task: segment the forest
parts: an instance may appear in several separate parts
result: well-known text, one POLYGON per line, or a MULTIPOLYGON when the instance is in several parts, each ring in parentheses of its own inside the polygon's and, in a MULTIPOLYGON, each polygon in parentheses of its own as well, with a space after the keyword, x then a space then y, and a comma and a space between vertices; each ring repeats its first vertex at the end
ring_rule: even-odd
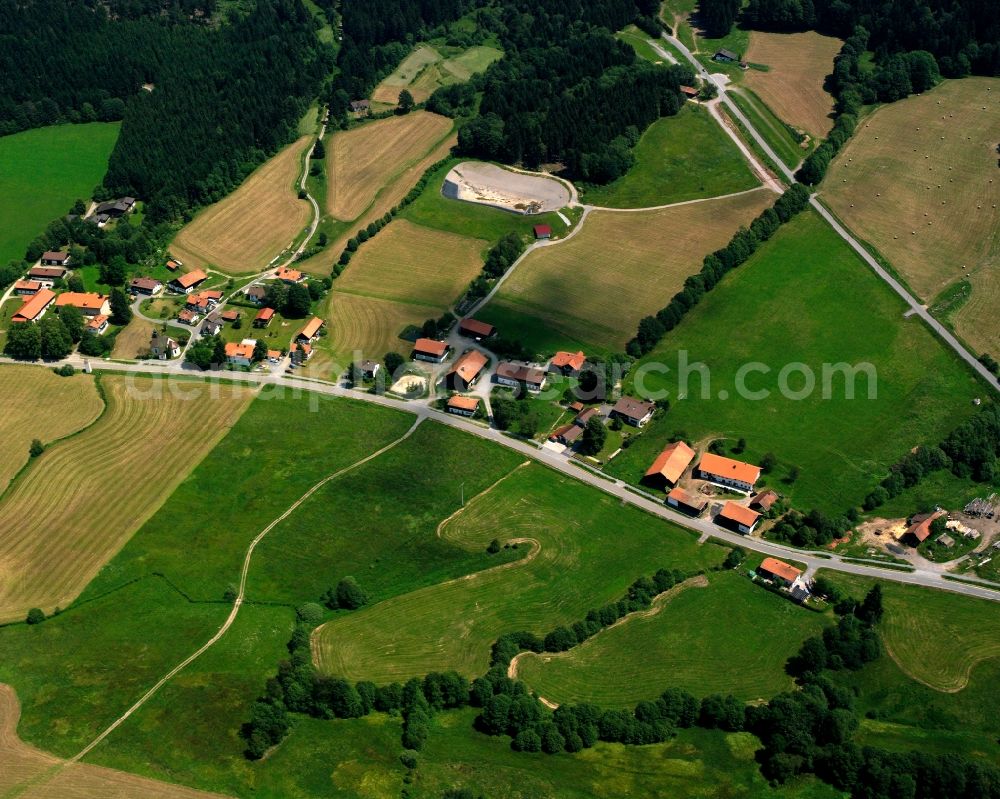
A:
POLYGON ((679 86, 693 82, 693 75, 687 67, 658 68, 639 60, 629 46, 616 40, 610 33, 656 9, 655 4, 623 2, 561 4, 552 2, 529 3, 515 0, 502 4, 502 13, 494 31, 508 55, 491 67, 480 80, 483 95, 477 116, 460 129, 459 148, 463 154, 537 167, 544 162, 561 162, 571 177, 603 184, 623 175, 633 163, 632 149, 642 131, 657 118, 676 114, 681 105, 679 86))
POLYGON ((137 93, 141 84, 155 82, 170 54, 185 50, 187 40, 205 33, 194 20, 206 18, 214 8, 214 0, 188 0, 166 5, 160 0, 115 0, 106 6, 66 0, 33 0, 27 3, 10 0, 0 0, 0 136, 52 123, 121 120, 127 99, 137 93))
MULTIPOLYGON (((1000 75, 1000 16, 994 3, 977 0, 888 0, 882 3, 873 3, 868 0, 750 0, 744 11, 743 20, 748 27, 776 31, 797 31, 813 29, 843 38, 850 36, 858 25, 870 32, 870 48, 876 52, 879 61, 891 54, 922 50, 933 54, 946 77, 959 77, 970 74, 1000 75)), ((725 5, 729 0, 710 0, 709 5, 725 5)))
POLYGON ((0 135, 32 127, 63 122, 123 119, 121 134, 111 159, 105 185, 108 194, 131 194, 145 199, 148 214, 155 220, 179 218, 193 208, 225 196, 249 171, 293 137, 297 121, 319 92, 321 81, 333 67, 333 55, 316 40, 314 19, 299 0, 280 0, 256 4, 244 15, 231 15, 226 24, 208 24, 215 0, 165 2, 116 0, 107 6, 75 0, 0 1, 0 135))

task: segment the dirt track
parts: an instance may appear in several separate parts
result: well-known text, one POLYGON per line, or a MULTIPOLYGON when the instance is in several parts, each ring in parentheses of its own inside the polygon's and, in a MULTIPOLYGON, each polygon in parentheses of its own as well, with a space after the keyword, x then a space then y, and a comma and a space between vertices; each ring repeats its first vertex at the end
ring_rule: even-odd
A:
POLYGON ((20 707, 14 690, 9 686, 0 684, 0 796, 4 799, 132 799, 226 799, 222 796, 145 778, 108 768, 79 764, 65 765, 65 761, 28 745, 19 739, 16 730, 20 715, 20 707))

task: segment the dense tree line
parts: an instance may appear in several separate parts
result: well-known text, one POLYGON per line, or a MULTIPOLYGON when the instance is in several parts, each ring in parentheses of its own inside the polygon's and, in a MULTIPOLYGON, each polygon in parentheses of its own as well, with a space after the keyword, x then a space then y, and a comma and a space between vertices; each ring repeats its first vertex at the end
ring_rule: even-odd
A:
POLYGON ((292 137, 296 123, 332 66, 332 56, 315 38, 313 17, 298 0, 255 3, 245 15, 232 14, 224 24, 207 24, 216 4, 211 1, 178 0, 160 3, 149 0, 120 0, 106 5, 80 0, 0 0, 0 135, 55 122, 124 119, 105 182, 108 192, 137 195, 148 201, 147 212, 157 219, 176 218, 195 206, 217 200, 237 185, 253 168, 292 137), (140 89, 144 83, 153 84, 151 93, 140 89))
POLYGON ((480 299, 488 294, 493 281, 501 277, 520 257, 527 248, 521 236, 514 232, 508 232, 488 251, 481 274, 472 281, 464 296, 467 301, 474 301, 480 299))
MULTIPOLYGON (((628 710, 604 710, 590 704, 562 705, 551 713, 520 682, 508 676, 508 664, 517 651, 562 651, 569 628, 561 628, 543 639, 530 633, 512 633, 501 637, 494 646, 489 670, 471 683, 452 671, 382 686, 317 675, 311 661, 309 625, 319 622, 322 609, 299 608, 299 623, 288 645, 289 655, 251 709, 250 719, 241 730, 248 758, 258 759, 287 735, 296 712, 322 718, 358 718, 375 711, 402 715, 402 745, 409 751, 423 748, 432 716, 439 711, 470 705, 481 709, 474 724, 482 733, 509 736, 514 751, 555 753, 580 751, 602 741, 641 746, 668 740, 679 730, 696 726, 732 732, 746 730, 757 736, 763 745, 756 756, 764 776, 778 784, 800 774, 813 774, 856 799, 1000 799, 1000 769, 957 756, 937 757, 914 752, 893 754, 873 747, 859 747, 852 741, 859 724, 855 708, 855 693, 832 680, 828 672, 861 669, 882 655, 877 628, 885 612, 881 588, 876 584, 860 603, 826 583, 822 586, 832 600, 836 595, 838 622, 805 642, 786 668, 799 682, 799 690, 780 694, 764 704, 746 705, 730 694, 698 697, 675 687, 628 710)), ((640 604, 657 588, 656 577, 636 580, 627 596, 640 604)), ((668 572, 660 578, 663 587, 679 578, 668 572)), ((403 764, 415 762, 411 753, 403 753, 403 764)), ((726 564, 740 559, 736 551, 726 564)))
POLYGON ((742 0, 700 0, 698 7, 698 22, 709 37, 720 38, 728 34, 737 18, 742 7, 742 0))
POLYGON ((360 246, 370 240, 404 209, 418 198, 426 188, 432 175, 443 167, 450 160, 450 155, 427 168, 414 186, 400 202, 380 218, 370 223, 364 228, 360 229, 347 242, 333 270, 333 278, 337 277, 350 262, 360 246))
POLYGON ((745 262, 763 242, 767 241, 781 226, 803 210, 809 202, 809 191, 801 184, 793 184, 775 203, 773 207, 765 210, 746 228, 741 228, 725 247, 706 256, 701 271, 686 279, 683 289, 674 296, 669 303, 654 316, 647 316, 640 321, 637 334, 627 345, 627 355, 637 358, 651 351, 666 333, 673 329, 689 311, 699 303, 706 293, 710 292, 728 272, 745 262))
POLYGON ((826 629, 822 637, 809 639, 789 664, 791 670, 800 675, 801 689, 774 697, 765 705, 751 706, 746 709, 746 728, 759 737, 764 747, 756 754, 763 775, 780 784, 799 774, 811 773, 855 799, 997 799, 1000 795, 1000 769, 956 755, 935 756, 921 752, 889 752, 873 747, 860 747, 852 740, 858 726, 854 692, 831 681, 824 671, 845 668, 857 669, 877 658, 882 650, 875 629, 883 614, 881 591, 876 584, 861 603, 848 610, 836 627, 826 629))
POLYGON ((822 180, 830 163, 853 133, 863 105, 878 102, 892 102, 933 87, 940 79, 938 64, 932 54, 923 49, 887 55, 873 66, 862 66, 862 57, 869 46, 869 32, 859 25, 845 42, 834 61, 833 73, 827 78, 827 87, 836 99, 836 118, 833 128, 827 137, 805 161, 795 177, 803 183, 814 185, 822 180))
POLYGON ((990 75, 1000 74, 1000 19, 994 4, 980 0, 888 0, 882 3, 873 3, 868 0, 750 0, 743 17, 750 27, 781 31, 816 29, 843 38, 851 36, 857 26, 864 26, 871 34, 870 48, 875 51, 879 61, 894 54, 923 50, 933 54, 946 77, 959 77, 972 73, 990 75))
MULTIPOLYGON (((503 635, 492 646, 490 670, 471 684, 455 672, 427 674, 422 680, 412 679, 404 685, 393 683, 379 687, 365 680, 352 685, 346 680, 318 675, 312 664, 310 645, 310 626, 319 622, 323 610, 309 602, 297 611, 299 622, 288 645, 290 657, 279 665, 277 676, 268 680, 264 694, 251 705, 250 717, 239 733, 246 744, 245 756, 256 760, 285 737, 291 726, 290 713, 303 713, 322 718, 356 718, 374 711, 400 713, 404 719, 402 741, 406 749, 420 749, 426 737, 431 715, 440 710, 472 704, 484 708, 496 696, 506 697, 498 702, 516 701, 537 721, 541 716, 541 705, 526 692, 524 685, 505 676, 508 663, 518 651, 565 651, 628 613, 649 607, 654 597, 686 578, 685 573, 662 569, 653 576, 636 579, 623 599, 587 613, 587 617, 570 628, 560 626, 542 638, 526 631, 503 635)), ((324 594, 323 601, 329 608, 356 609, 366 603, 368 598, 352 578, 346 578, 324 594)))
POLYGON ((505 57, 491 66, 480 81, 483 95, 477 116, 459 130, 459 151, 467 155, 536 167, 545 161, 562 163, 574 178, 604 183, 624 174, 633 163, 631 149, 642 130, 659 117, 676 114, 682 103, 679 85, 693 83, 693 74, 687 66, 656 67, 638 59, 632 49, 609 34, 636 17, 639 10, 630 2, 590 3, 576 19, 562 3, 531 3, 531 16, 526 19, 527 3, 519 1, 503 3, 503 23, 497 33, 506 50, 505 57))
POLYGON ((1000 407, 991 404, 957 427, 937 446, 920 446, 892 466, 888 474, 873 491, 866 496, 863 506, 865 510, 873 510, 917 484, 926 476, 942 469, 950 469, 956 477, 973 479, 978 482, 994 483, 1000 475, 1000 407))
POLYGON ((808 548, 826 545, 842 535, 861 519, 856 508, 852 508, 844 515, 833 519, 815 508, 806 514, 791 510, 784 514, 781 518, 767 534, 768 538, 801 547, 808 548))
POLYGON ((101 265, 102 281, 110 285, 121 285, 126 277, 127 265, 140 263, 154 253, 158 243, 171 234, 169 226, 156 224, 151 220, 139 226, 131 225, 127 218, 112 227, 101 228, 81 218, 84 209, 82 200, 77 202, 73 209, 74 213, 53 220, 26 248, 24 261, 11 266, 23 273, 27 264, 35 263, 46 250, 67 251, 71 257, 71 267, 101 265))
POLYGON ((621 619, 627 614, 648 608, 655 597, 691 576, 681 571, 662 568, 653 575, 639 578, 630 587, 625 595, 618 600, 588 611, 585 617, 569 626, 559 626, 542 637, 527 631, 506 633, 494 642, 491 652, 491 666, 507 666, 520 651, 542 652, 560 652, 568 650, 621 619))

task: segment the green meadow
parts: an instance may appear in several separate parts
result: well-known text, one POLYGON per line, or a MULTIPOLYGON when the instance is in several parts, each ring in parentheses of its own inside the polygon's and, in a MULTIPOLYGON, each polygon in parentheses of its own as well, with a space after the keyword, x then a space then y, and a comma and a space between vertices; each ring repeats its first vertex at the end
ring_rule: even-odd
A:
POLYGON ((661 118, 646 129, 634 150, 636 162, 626 175, 607 185, 587 187, 581 194, 581 201, 594 205, 618 208, 641 208, 728 194, 751 189, 759 184, 736 145, 703 107, 688 103, 677 116, 661 118))
POLYGON ((713 693, 732 694, 745 701, 764 699, 795 687, 784 668, 787 659, 796 653, 805 639, 820 632, 830 619, 763 589, 735 571, 711 575, 705 587, 693 585, 677 591, 676 595, 654 604, 654 610, 637 613, 566 652, 558 654, 524 654, 518 662, 518 676, 534 691, 557 704, 589 702, 605 707, 633 707, 639 701, 654 698, 668 687, 680 687, 700 697, 713 693))
POLYGON ((162 574, 193 600, 208 601, 220 600, 227 587, 237 580, 246 548, 258 533, 323 478, 350 465, 403 435, 413 423, 412 415, 355 401, 338 399, 303 392, 295 397, 290 389, 282 397, 278 388, 274 394, 264 393, 253 402, 238 423, 85 591, 84 599, 154 573, 162 574), (196 559, 189 556, 193 550, 200 554, 196 559))
POLYGON ((694 534, 671 526, 534 463, 516 471, 485 494, 471 500, 439 529, 440 538, 471 551, 482 551, 495 536, 501 543, 516 542, 530 553, 521 560, 459 579, 423 588, 337 618, 318 629, 313 646, 320 668, 330 674, 385 683, 437 670, 455 670, 472 678, 487 670, 491 643, 504 632, 526 629, 539 634, 583 618, 590 609, 622 596, 634 579, 663 567, 691 571, 715 566, 722 562, 725 550, 712 544, 698 546, 694 534))
MULTIPOLYGON (((1000 766, 1000 726, 996 714, 996 686, 1000 677, 1000 616, 996 602, 951 593, 882 581, 885 615, 879 627, 886 652, 881 658, 858 672, 837 674, 835 678, 858 691, 858 710, 866 717, 859 733, 859 742, 898 751, 917 749, 937 754, 956 754, 985 759, 1000 766)), ((860 576, 826 572, 822 574, 855 597, 863 595, 874 581, 860 576)))
POLYGON ((893 463, 918 444, 936 443, 975 410, 971 400, 983 392, 978 380, 917 320, 903 318, 904 304, 847 247, 818 216, 809 210, 787 225, 711 292, 631 372, 624 391, 666 392, 670 410, 655 420, 607 470, 616 476, 636 483, 672 434, 681 434, 693 443, 721 437, 729 448, 745 437, 748 448, 739 458, 756 463, 767 452, 776 454, 779 466, 763 479, 798 506, 839 514, 858 504, 893 463), (861 366, 854 383, 854 399, 850 398, 844 373, 828 368, 829 390, 824 392, 823 364, 861 366), (681 358, 706 368, 692 370, 686 388, 679 373, 681 358), (815 388, 806 395, 807 371, 815 377, 815 388), (792 467, 800 469, 798 478, 792 481, 792 467))
POLYGON ((120 123, 93 123, 52 126, 30 130, 0 138, 0 220, 0 263, 23 258, 26 246, 52 221, 68 212, 76 199, 89 200, 96 185, 100 183, 106 171, 108 160, 117 139, 120 123))

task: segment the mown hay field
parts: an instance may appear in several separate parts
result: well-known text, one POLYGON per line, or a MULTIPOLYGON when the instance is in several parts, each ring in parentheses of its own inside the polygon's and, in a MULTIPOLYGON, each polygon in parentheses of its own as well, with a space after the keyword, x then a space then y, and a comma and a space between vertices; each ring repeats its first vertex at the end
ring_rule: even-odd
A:
POLYGON ((209 799, 220 796, 107 768, 77 763, 63 767, 63 760, 24 743, 16 736, 20 710, 15 693, 9 686, 0 685, 0 760, 5 766, 0 772, 0 795, 7 796, 15 795, 24 799, 97 799, 101 797, 126 796, 130 799, 209 799))
POLYGON ((489 242, 423 227, 398 218, 361 248, 335 283, 338 291, 400 302, 433 306, 444 310, 457 300, 482 267, 482 254, 489 247, 489 242))
POLYGON ((528 629, 540 634, 585 616, 588 610, 620 597, 636 578, 662 567, 689 570, 718 564, 724 551, 712 545, 698 546, 693 536, 633 510, 604 495, 534 464, 518 469, 488 491, 471 499, 437 529, 441 539, 472 551, 482 551, 493 537, 529 550, 522 559, 398 596, 329 622, 314 632, 314 653, 320 668, 329 674, 384 683, 425 674, 429 671, 454 669, 470 678, 487 670, 491 643, 503 632, 528 629))
POLYGON ((369 207, 379 193, 440 143, 452 130, 453 120, 424 111, 417 111, 403 116, 396 116, 365 124, 351 130, 335 134, 327 143, 327 212, 336 219, 347 221, 356 219, 369 207))
MULTIPOLYGON (((1000 609, 995 602, 948 592, 889 582, 881 582, 885 614, 879 629, 889 655, 905 673, 915 680, 937 691, 951 693, 962 691, 967 687, 977 666, 993 660, 1000 666, 1000 609)), ((870 579, 837 573, 823 574, 854 596, 861 598, 875 582, 870 579)))
POLYGON ((375 89, 372 94, 372 101, 396 105, 401 89, 408 88, 416 102, 425 102, 431 92, 422 92, 416 89, 413 84, 429 66, 443 60, 435 48, 427 44, 421 44, 408 54, 396 69, 385 78, 375 89))
POLYGON ((112 354, 112 358, 131 359, 137 358, 141 354, 149 352, 151 336, 154 330, 154 324, 138 316, 134 316, 127 326, 122 330, 116 338, 112 354))
POLYGON ((591 702, 603 707, 629 707, 641 700, 654 698, 668 687, 680 687, 698 696, 729 692, 746 701, 765 699, 794 686, 784 669, 786 660, 796 653, 805 639, 818 633, 827 622, 823 617, 751 583, 745 576, 729 572, 711 577, 707 584, 671 588, 676 594, 654 604, 653 611, 637 612, 567 652, 556 654, 524 654, 517 661, 517 675, 534 691, 557 704, 591 702), (738 664, 739 668, 705 667, 709 664, 738 664))
POLYGON ((312 140, 312 136, 302 136, 259 167, 233 193, 202 211, 177 234, 170 247, 173 256, 182 260, 186 269, 212 267, 231 274, 252 273, 262 271, 271 260, 283 251, 310 221, 311 211, 308 201, 298 199, 297 186, 303 154, 312 140))
POLYGON ((436 318, 441 312, 439 307, 425 306, 345 293, 335 290, 330 293, 327 306, 328 334, 322 342, 308 368, 314 372, 316 368, 330 370, 336 363, 342 370, 355 359, 355 353, 361 353, 363 358, 379 361, 391 350, 407 357, 412 348, 412 342, 401 338, 402 333, 413 326, 420 326, 427 318, 436 318))
POLYGON ((93 378, 85 375, 77 375, 71 378, 59 377, 50 370, 27 366, 2 366, 0 370, 0 395, 3 399, 4 412, 0 417, 0 450, 4 455, 0 468, 0 496, 11 480, 29 459, 29 448, 33 438, 48 443, 72 434, 94 422, 104 409, 104 404, 94 384, 93 378))
POLYGON ((765 65, 770 68, 767 72, 751 69, 744 73, 744 81, 777 116, 786 123, 815 137, 825 137, 832 126, 833 97, 823 89, 824 80, 833 70, 833 61, 842 44, 841 40, 811 31, 800 33, 771 33, 753 31, 750 36, 749 50, 744 57, 751 63, 765 65))
POLYGON ((414 162, 377 193, 374 200, 365 212, 348 227, 332 237, 330 243, 317 254, 296 264, 296 268, 309 274, 327 278, 348 240, 356 234, 359 229, 381 218, 403 199, 430 166, 448 156, 452 148, 457 142, 457 134, 452 132, 421 158, 414 162))
POLYGON ((831 166, 821 187, 821 198, 855 233, 878 249, 920 297, 929 303, 952 283, 968 278, 973 286, 971 299, 950 317, 958 333, 978 352, 988 351, 1000 357, 1000 325, 994 310, 1000 295, 1000 210, 1000 176, 997 131, 1000 127, 1000 78, 975 78, 947 81, 927 93, 884 106, 865 120, 831 166))
POLYGON ((775 195, 764 188, 735 196, 686 204, 660 210, 632 212, 596 211, 590 213, 575 236, 563 243, 539 249, 529 255, 503 285, 495 300, 486 309, 487 320, 492 306, 538 319, 567 336, 604 348, 621 350, 635 333, 639 319, 660 310, 681 287, 688 276, 698 271, 705 255, 726 244, 735 231, 773 203, 775 195))
POLYGON ((0 620, 20 618, 31 606, 48 610, 69 604, 100 569, 126 542, 240 416, 252 394, 245 390, 224 386, 218 398, 194 398, 169 390, 164 381, 142 378, 103 377, 102 382, 108 407, 99 420, 84 432, 44 452, 0 504, 0 620))
POLYGON ((388 76, 377 86, 372 95, 372 101, 396 105, 401 90, 408 89, 416 102, 425 102, 438 87, 468 81, 473 74, 484 71, 491 63, 501 57, 501 51, 487 46, 475 46, 446 59, 434 48, 426 44, 420 44, 409 54, 395 71, 388 76))

